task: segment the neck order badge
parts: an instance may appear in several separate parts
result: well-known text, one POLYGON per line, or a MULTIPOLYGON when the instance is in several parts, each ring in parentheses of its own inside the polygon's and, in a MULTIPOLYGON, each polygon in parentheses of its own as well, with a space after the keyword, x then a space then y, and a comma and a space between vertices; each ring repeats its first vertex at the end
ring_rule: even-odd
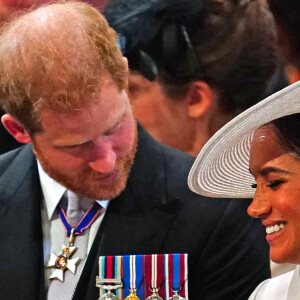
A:
POLYGON ((103 256, 99 257, 99 275, 96 286, 100 288, 100 299, 150 300, 188 300, 187 260, 187 254, 154 254, 152 255, 136 255, 114 256, 103 256), (116 286, 113 280, 118 280, 122 282, 122 285, 116 286), (111 288, 100 283, 106 282, 111 288), (113 294, 110 290, 115 290, 113 294))
POLYGON ((76 268, 81 259, 77 258, 69 259, 74 253, 77 249, 74 245, 75 236, 82 234, 86 229, 90 227, 101 211, 101 207, 96 201, 88 210, 76 226, 73 229, 67 221, 66 214, 62 208, 59 209, 59 215, 66 232, 66 236, 69 237, 68 246, 62 245, 62 253, 58 256, 52 253, 47 267, 54 267, 55 269, 49 279, 57 279, 64 282, 64 271, 69 270, 75 274, 76 268))

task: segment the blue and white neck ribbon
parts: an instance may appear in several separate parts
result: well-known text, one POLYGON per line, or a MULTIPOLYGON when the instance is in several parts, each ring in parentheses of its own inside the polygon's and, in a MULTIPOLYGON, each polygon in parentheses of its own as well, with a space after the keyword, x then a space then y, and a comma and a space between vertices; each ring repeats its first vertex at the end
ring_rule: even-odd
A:
MULTIPOLYGON (((79 235, 86 229, 90 227, 92 223, 93 223, 100 213, 102 208, 100 204, 96 202, 94 202, 86 212, 85 214, 79 222, 74 229, 74 235, 79 235)), ((60 207, 59 211, 59 215, 62 222, 64 226, 66 232, 66 236, 69 237, 73 228, 70 225, 67 220, 67 217, 64 210, 60 207)))

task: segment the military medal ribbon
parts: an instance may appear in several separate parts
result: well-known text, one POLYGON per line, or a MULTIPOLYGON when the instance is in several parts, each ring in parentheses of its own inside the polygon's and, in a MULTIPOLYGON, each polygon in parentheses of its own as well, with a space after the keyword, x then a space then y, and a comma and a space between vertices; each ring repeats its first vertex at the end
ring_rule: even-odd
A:
MULTIPOLYGON (((128 297, 128 291, 131 291, 130 295, 131 294, 137 293, 136 294, 136 299, 142 299, 143 297, 143 291, 141 287, 141 285, 143 281, 143 256, 139 255, 128 255, 123 257, 123 270, 124 292, 124 297, 128 297)), ((132 299, 134 297, 131 295, 132 299)))

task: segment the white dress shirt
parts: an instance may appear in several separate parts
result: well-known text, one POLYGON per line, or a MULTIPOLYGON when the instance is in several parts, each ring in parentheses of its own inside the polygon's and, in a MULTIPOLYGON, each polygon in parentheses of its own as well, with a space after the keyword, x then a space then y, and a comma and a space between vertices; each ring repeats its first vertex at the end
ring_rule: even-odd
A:
MULTIPOLYGON (((54 269, 52 268, 46 268, 50 257, 50 254, 53 253, 57 255, 61 254, 63 244, 65 244, 65 229, 58 215, 57 206, 67 189, 47 175, 38 162, 38 168, 42 191, 43 192, 42 211, 43 241, 45 276, 45 282, 47 289, 50 283, 49 277, 52 273, 54 269)), ((103 219, 107 207, 109 203, 109 200, 96 200, 103 208, 101 213, 91 226, 90 229, 87 252, 89 253, 97 232, 103 219)), ((83 198, 80 203, 81 209, 87 210, 92 205, 95 199, 83 198)), ((85 261, 81 261, 81 263, 85 263, 85 261)))

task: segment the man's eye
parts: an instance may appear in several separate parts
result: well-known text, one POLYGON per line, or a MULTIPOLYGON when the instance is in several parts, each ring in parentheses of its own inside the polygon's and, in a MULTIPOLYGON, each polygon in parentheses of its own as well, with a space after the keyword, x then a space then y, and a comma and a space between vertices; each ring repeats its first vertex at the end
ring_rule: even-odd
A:
POLYGON ((69 150, 73 149, 77 149, 75 148, 79 147, 79 145, 68 145, 70 146, 65 146, 66 149, 71 149, 69 150))
POLYGON ((106 136, 107 134, 107 136, 112 134, 119 129, 119 128, 121 124, 119 121, 117 124, 116 124, 105 133, 106 136))
POLYGON ((82 147, 86 147, 84 146, 88 145, 88 142, 87 142, 80 144, 76 144, 72 145, 64 146, 64 148, 69 150, 76 149, 82 147))
POLYGON ((273 181, 272 181, 268 184, 266 186, 271 188, 274 189, 279 187, 280 185, 281 184, 285 182, 282 180, 275 180, 273 181))
POLYGON ((250 186, 255 189, 256 187, 257 189, 257 184, 255 183, 250 186))

